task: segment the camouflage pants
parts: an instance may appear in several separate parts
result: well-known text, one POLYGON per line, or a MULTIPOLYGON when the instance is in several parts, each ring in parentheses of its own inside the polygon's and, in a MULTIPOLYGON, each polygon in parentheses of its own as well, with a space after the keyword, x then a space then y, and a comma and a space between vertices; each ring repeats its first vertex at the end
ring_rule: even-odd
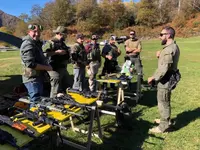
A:
POLYGON ((89 76, 89 79, 88 79, 90 91, 95 91, 96 89, 96 76, 98 72, 99 66, 100 68, 100 63, 97 61, 92 61, 92 63, 91 61, 89 65, 91 73, 89 76))
POLYGON ((57 69, 53 71, 48 71, 49 75, 50 75, 50 79, 51 87, 50 97, 54 97, 60 92, 65 92, 66 88, 69 87, 69 74, 67 70, 65 69, 67 68, 61 68, 57 69))
POLYGON ((165 130, 169 128, 169 124, 171 112, 170 100, 171 98, 171 91, 167 89, 158 88, 157 91, 157 95, 158 107, 161 119, 159 126, 160 130, 164 132, 165 130))

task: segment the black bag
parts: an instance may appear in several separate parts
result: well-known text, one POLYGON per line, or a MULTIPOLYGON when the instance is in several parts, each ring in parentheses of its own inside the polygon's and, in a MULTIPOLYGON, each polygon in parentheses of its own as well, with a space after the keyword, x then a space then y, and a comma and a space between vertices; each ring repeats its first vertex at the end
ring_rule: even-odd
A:
POLYGON ((181 78, 181 73, 180 75, 179 69, 175 71, 174 70, 170 78, 169 83, 169 90, 171 90, 175 89, 176 85, 177 85, 181 78))

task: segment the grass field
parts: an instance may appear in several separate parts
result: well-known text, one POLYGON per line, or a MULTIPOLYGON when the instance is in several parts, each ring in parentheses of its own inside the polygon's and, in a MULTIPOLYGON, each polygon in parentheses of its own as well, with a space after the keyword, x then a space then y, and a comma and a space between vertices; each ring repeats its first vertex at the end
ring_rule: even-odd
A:
MULTIPOLYGON (((102 143, 98 138, 93 138, 94 143, 93 144, 92 149, 99 150, 142 150, 200 150, 200 131, 199 133, 200 121, 199 117, 200 115, 200 96, 198 92, 200 87, 200 54, 199 49, 200 41, 200 37, 193 37, 195 38, 177 39, 177 42, 180 48, 181 52, 179 67, 182 77, 181 81, 178 86, 173 92, 171 105, 172 109, 172 117, 176 122, 172 132, 161 134, 151 134, 147 131, 156 124, 152 123, 154 119, 159 117, 156 100, 156 91, 144 90, 143 97, 137 106, 132 108, 133 117, 130 121, 132 128, 130 129, 122 129, 112 126, 114 122, 115 118, 111 116, 105 115, 101 115, 101 121, 104 138, 102 143)), ((10 92, 15 85, 21 83, 21 69, 20 64, 19 51, 14 51, 10 52, 0 53, 0 94, 10 92)), ((143 45, 142 60, 144 68, 144 79, 152 75, 157 66, 157 60, 154 53, 161 48, 160 41, 156 40, 151 40, 149 41, 143 41, 143 45)), ((63 131, 64 134, 83 143, 86 140, 83 135, 74 133, 70 131, 63 131)), ((62 148, 58 148, 59 150, 66 149, 72 150, 73 148, 66 146, 62 148)), ((119 60, 120 64, 123 62, 123 53, 119 60)), ((72 73, 72 66, 68 66, 69 73, 72 73)), ((124 51, 123 45, 119 45, 122 51, 124 51)), ((45 148, 36 148, 40 150, 45 148)), ((45 147, 46 150, 49 148, 45 147)), ((82 124, 81 126, 86 126, 82 124)))

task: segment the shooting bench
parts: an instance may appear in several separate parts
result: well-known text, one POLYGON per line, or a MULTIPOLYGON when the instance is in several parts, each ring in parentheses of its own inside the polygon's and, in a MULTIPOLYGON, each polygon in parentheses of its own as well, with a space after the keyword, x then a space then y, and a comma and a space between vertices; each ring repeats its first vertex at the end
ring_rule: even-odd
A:
POLYGON ((132 78, 130 79, 123 79, 117 78, 115 77, 119 75, 115 73, 112 74, 106 76, 108 77, 105 77, 105 79, 98 79, 97 82, 99 83, 98 86, 98 90, 102 90, 100 86, 100 84, 105 83, 111 83, 116 84, 118 85, 117 100, 117 104, 119 104, 124 101, 125 96, 126 97, 136 101, 137 104, 142 95, 141 92, 141 76, 140 74, 136 75, 137 77, 136 85, 136 89, 135 91, 131 91, 129 85, 130 87, 130 85, 132 78), (125 91, 125 90, 128 86, 129 91, 125 91), (114 75, 114 79, 113 77, 114 75))
MULTIPOLYGON (((104 104, 104 101, 100 100, 97 101, 97 104, 100 106, 102 106, 114 108, 118 109, 121 103, 122 104, 124 102, 125 98, 129 98, 136 101, 137 104, 138 102, 141 97, 141 84, 140 75, 137 75, 137 79, 136 92, 132 92, 130 91, 126 92, 125 89, 128 88, 129 88, 129 83, 130 85, 131 80, 112 79, 112 78, 105 79, 101 79, 97 80, 99 87, 97 88, 101 91, 104 89, 101 89, 100 85, 104 83, 110 83, 117 84, 118 89, 117 89, 117 101, 115 106, 107 104, 104 104)), ((103 113, 112 115, 116 115, 116 113, 114 112, 109 111, 105 110, 99 110, 103 113)), ((114 93, 109 94, 109 95, 114 94, 111 96, 115 96, 116 94, 114 93)))
MULTIPOLYGON (((63 135, 60 134, 60 129, 58 126, 57 135, 57 145, 60 143, 64 143, 82 150, 90 150, 91 144, 91 140, 92 136, 96 136, 97 137, 102 138, 102 134, 99 117, 99 113, 98 108, 96 104, 97 98, 86 98, 81 95, 74 93, 67 93, 70 95, 75 99, 78 103, 87 105, 86 107, 91 110, 90 111, 90 124, 88 125, 88 129, 87 131, 79 129, 80 128, 75 127, 75 125, 73 121, 73 115, 71 114, 63 114, 60 112, 53 111, 47 112, 48 116, 48 117, 52 117, 59 121, 60 124, 68 119, 70 120, 70 123, 73 131, 79 131, 79 132, 87 134, 87 145, 85 146, 76 143, 66 139, 63 135), (98 128, 98 135, 93 133, 93 124, 95 115, 96 115, 98 128)), ((4 125, 0 125, 0 129, 1 129, 10 133, 15 137, 17 141, 17 145, 22 148, 30 142, 34 140, 34 138, 28 136, 8 126, 4 125)), ((49 125, 42 125, 33 126, 32 124, 33 122, 27 119, 22 119, 24 120, 20 120, 20 121, 31 129, 33 129, 35 132, 34 136, 37 138, 46 133, 53 127, 49 125)), ((3 144, 5 145, 0 145, 0 150, 15 150, 18 148, 15 148, 7 144, 3 144)), ((70 106, 69 105, 65 105, 66 108, 75 113, 79 112, 82 108, 74 107, 70 108, 70 106)), ((27 100, 23 99, 20 100, 24 102, 27 102, 27 100)))

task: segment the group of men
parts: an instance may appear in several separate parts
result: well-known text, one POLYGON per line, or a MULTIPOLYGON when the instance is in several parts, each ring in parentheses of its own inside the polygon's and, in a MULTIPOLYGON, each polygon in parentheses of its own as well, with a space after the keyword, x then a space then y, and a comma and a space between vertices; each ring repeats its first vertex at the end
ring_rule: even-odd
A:
MULTIPOLYGON (((67 87, 72 86, 68 84, 72 81, 70 81, 69 74, 66 69, 69 62, 73 64, 73 71, 74 79, 72 88, 76 90, 83 91, 85 79, 86 70, 89 76, 88 82, 90 91, 93 92, 96 90, 96 81, 95 83, 96 76, 101 65, 101 56, 105 59, 103 69, 101 75, 115 73, 118 65, 117 58, 121 55, 121 50, 115 44, 115 38, 111 36, 107 45, 106 43, 101 52, 98 42, 98 35, 92 35, 90 42, 84 45, 84 35, 79 32, 76 36, 76 43, 71 48, 65 45, 66 29, 62 26, 58 26, 56 30, 53 29, 54 37, 43 45, 39 38, 43 27, 37 24, 28 25, 28 35, 23 38, 23 42, 21 46, 20 51, 23 69, 23 82, 27 89, 31 102, 30 107, 33 107, 35 102, 43 95, 43 77, 44 72, 48 72, 50 78, 51 88, 50 97, 56 97, 58 93, 65 93, 67 87)), ((161 31, 160 38, 164 46, 163 50, 157 53, 157 57, 159 58, 158 64, 158 68, 153 76, 148 78, 148 83, 150 84, 155 80, 158 84, 158 92, 157 96, 158 102, 158 107, 160 111, 161 118, 159 121, 159 126, 150 130, 152 132, 164 132, 170 126, 170 101, 171 91, 168 87, 169 81, 162 82, 165 76, 170 70, 177 70, 178 61, 180 52, 178 47, 173 40, 175 35, 174 29, 170 27, 166 27, 161 31)), ((136 72, 142 76, 143 73, 140 55, 142 48, 140 40, 136 38, 136 34, 135 31, 130 31, 130 38, 124 43, 126 52, 125 59, 129 59, 136 66, 136 72)))

